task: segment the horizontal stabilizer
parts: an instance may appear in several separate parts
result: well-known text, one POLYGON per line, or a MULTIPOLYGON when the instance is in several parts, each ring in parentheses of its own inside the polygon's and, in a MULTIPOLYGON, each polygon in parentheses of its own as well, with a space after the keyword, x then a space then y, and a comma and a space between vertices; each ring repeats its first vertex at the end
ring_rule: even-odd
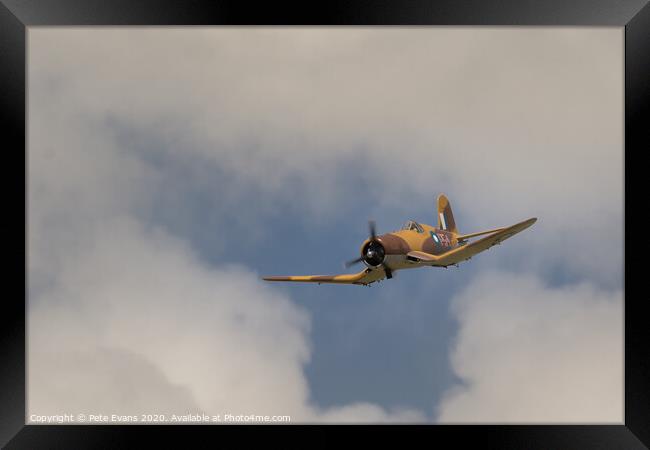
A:
POLYGON ((469 234, 461 235, 457 235, 456 239, 461 242, 471 238, 476 237, 483 235, 497 232, 501 231, 505 229, 503 226, 502 228, 500 228, 484 231, 469 234))

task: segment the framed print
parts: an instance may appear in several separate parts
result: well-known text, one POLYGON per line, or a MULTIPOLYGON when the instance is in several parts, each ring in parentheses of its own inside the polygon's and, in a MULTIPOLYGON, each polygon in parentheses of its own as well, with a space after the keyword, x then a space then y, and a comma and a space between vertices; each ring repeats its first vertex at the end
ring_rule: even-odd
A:
POLYGON ((6 279, 23 293, 6 295, 3 318, 2 446, 13 448, 116 446, 139 436, 169 440, 254 431, 271 434, 303 429, 328 433, 332 425, 372 425, 371 434, 402 431, 497 448, 645 448, 650 442, 648 344, 642 296, 636 289, 642 268, 638 212, 645 209, 632 184, 645 165, 636 160, 647 146, 650 8, 645 1, 551 2, 546 4, 438 1, 251 5, 227 1, 86 2, 59 0, 43 3, 2 0, 0 15, 5 154, 11 157, 3 180, 13 214, 3 223, 10 262, 6 279))

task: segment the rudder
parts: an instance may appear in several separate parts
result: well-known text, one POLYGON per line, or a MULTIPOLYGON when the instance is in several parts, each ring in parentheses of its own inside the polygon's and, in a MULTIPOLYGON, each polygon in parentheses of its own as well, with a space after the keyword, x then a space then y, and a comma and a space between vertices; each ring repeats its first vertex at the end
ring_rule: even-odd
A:
POLYGON ((449 231, 454 233, 458 233, 450 203, 446 196, 444 194, 440 194, 437 199, 438 219, 438 228, 444 230, 449 231))

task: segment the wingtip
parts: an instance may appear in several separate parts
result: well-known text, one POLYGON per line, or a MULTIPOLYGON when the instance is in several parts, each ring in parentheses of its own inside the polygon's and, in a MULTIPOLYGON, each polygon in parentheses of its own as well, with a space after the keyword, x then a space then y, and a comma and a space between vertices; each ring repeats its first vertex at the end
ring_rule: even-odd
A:
POLYGON ((535 217, 532 218, 528 219, 522 222, 523 226, 524 224, 525 228, 527 228, 533 225, 537 220, 537 218, 535 217))
POLYGON ((295 277, 285 276, 263 276, 262 279, 266 281, 297 281, 293 279, 295 277))

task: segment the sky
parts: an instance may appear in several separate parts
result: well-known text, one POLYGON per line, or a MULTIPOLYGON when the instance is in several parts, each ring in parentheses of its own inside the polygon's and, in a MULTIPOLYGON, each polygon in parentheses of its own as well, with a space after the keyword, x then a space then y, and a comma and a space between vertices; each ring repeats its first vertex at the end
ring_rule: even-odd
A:
POLYGON ((290 415, 292 423, 623 423, 623 28, 357 27, 29 28, 28 36, 28 423, 30 414, 225 414, 290 415), (398 229, 408 218, 435 225, 435 199, 443 191, 450 199, 459 230, 465 234, 538 217, 533 227, 456 268, 400 271, 395 278, 369 287, 265 283, 261 275, 343 274, 342 262, 356 257, 368 232, 367 219, 376 219, 379 233, 398 229))

